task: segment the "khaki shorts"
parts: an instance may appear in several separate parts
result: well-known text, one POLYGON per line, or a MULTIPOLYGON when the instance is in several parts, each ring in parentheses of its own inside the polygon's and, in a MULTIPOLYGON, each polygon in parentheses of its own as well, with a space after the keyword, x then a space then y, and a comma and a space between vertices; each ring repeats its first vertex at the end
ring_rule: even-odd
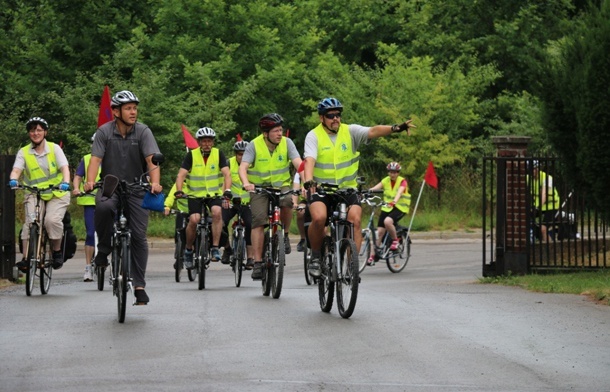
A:
MULTIPOLYGON (((48 235, 49 239, 55 240, 63 238, 63 218, 70 203, 70 193, 66 191, 66 194, 60 198, 54 197, 47 201, 41 201, 40 205, 41 209, 41 216, 45 216, 45 220, 44 225, 48 235)), ((29 237, 29 225, 33 220, 33 216, 35 212, 36 200, 36 196, 32 194, 28 194, 25 198, 24 202, 25 208, 25 217, 21 239, 26 241, 29 237)))
MULTIPOLYGON (((262 226, 267 225, 269 221, 268 218, 268 196, 261 194, 251 194, 250 206, 252 213, 252 227, 254 228, 262 226)), ((280 200, 280 206, 290 208, 292 209, 293 205, 292 198, 292 194, 284 195, 280 200)), ((285 192, 291 189, 290 187, 281 187, 281 191, 285 192)))

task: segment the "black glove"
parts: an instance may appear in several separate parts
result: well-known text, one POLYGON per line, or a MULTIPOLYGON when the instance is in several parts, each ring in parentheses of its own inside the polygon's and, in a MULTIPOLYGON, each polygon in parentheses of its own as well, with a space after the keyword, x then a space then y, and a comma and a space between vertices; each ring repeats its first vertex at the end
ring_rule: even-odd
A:
POLYGON ((395 133, 401 132, 405 131, 409 129, 409 126, 407 122, 405 120, 405 122, 399 125, 400 124, 394 124, 392 127, 392 132, 395 133))
POLYGON ((182 198, 184 196, 184 192, 182 191, 176 191, 174 194, 175 197, 178 198, 182 198))
POLYGON ((229 190, 225 190, 223 194, 223 197, 229 200, 232 198, 232 192, 229 190))

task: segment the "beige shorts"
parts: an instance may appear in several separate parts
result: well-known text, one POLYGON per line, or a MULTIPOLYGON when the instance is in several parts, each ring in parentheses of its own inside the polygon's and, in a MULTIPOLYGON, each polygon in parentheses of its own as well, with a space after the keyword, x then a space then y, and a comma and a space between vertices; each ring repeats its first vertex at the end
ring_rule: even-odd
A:
MULTIPOLYGON (((49 239, 61 239, 63 236, 63 218, 70 202, 70 193, 66 191, 66 194, 60 198, 54 197, 48 201, 41 200, 40 206, 41 208, 41 215, 45 217, 45 226, 49 239)), ((25 210, 25 219, 21 239, 25 240, 29 238, 29 226, 34 217, 36 204, 36 195, 29 194, 25 196, 24 204, 25 210)))
MULTIPOLYGON (((262 226, 267 225, 269 221, 268 218, 268 196, 260 194, 251 194, 251 198, 250 203, 252 214, 252 227, 254 228, 262 226)), ((292 194, 284 195, 280 200, 280 207, 286 207, 292 209, 293 205, 292 198, 292 194)), ((291 189, 290 187, 281 187, 281 191, 285 192, 291 189)))

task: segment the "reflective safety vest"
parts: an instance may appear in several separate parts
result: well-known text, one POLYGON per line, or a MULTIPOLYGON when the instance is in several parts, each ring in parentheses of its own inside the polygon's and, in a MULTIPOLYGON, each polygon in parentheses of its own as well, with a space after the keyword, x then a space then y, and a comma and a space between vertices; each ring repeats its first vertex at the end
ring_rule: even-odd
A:
POLYGON ((199 148, 191 150, 192 158, 192 165, 191 170, 187 177, 189 184, 190 194, 197 197, 201 197, 217 195, 221 194, 219 183, 220 172, 219 161, 219 150, 216 148, 212 148, 210 154, 207 159, 207 164, 204 160, 201 150, 199 148))
MULTIPOLYGON (((535 208, 541 211, 555 210, 559 209, 560 205, 560 201, 557 189, 553 186, 551 186, 551 189, 548 189, 549 184, 553 185, 552 184, 552 177, 547 175, 545 172, 540 170, 539 173, 538 178, 534 180, 532 188, 532 193, 534 205, 535 208), (547 193, 546 200, 545 204, 540 207, 539 205, 541 201, 541 196, 540 192, 543 187, 547 188, 547 193)), ((529 175, 528 177, 528 184, 529 182, 529 175)))
POLYGON ((244 190, 243 189, 243 185, 239 176, 239 165, 235 156, 229 159, 229 163, 232 182, 231 188, 231 192, 234 197, 240 197, 242 204, 247 204, 250 200, 250 193, 244 190))
MULTIPOLYGON (((77 198, 77 205, 87 206, 88 205, 95 205, 95 194, 97 193, 97 189, 91 192, 91 196, 82 196, 77 198)), ((84 163, 84 168, 86 174, 87 172, 91 157, 91 154, 88 154, 83 157, 84 163)), ((101 167, 100 167, 96 176, 95 181, 96 182, 100 180, 101 167)), ((81 192, 84 192, 84 183, 85 182, 81 181, 79 188, 81 192)))
MULTIPOLYGON (((24 183, 29 186, 35 186, 39 188, 45 188, 51 185, 56 186, 62 182, 63 178, 62 174, 58 169, 54 149, 54 144, 47 141, 47 145, 49 149, 47 156, 49 175, 47 176, 41 168, 35 155, 30 153, 30 144, 22 148, 25 162, 25 170, 24 183)), ((65 195, 66 191, 56 191, 47 190, 41 194, 41 198, 46 201, 50 200, 54 196, 59 198, 65 195)))
MULTIPOLYGON (((175 194, 176 190, 176 185, 175 182, 170 191, 165 199, 164 207, 171 209, 176 201, 176 206, 179 211, 183 213, 188 213, 188 199, 180 198, 176 200, 175 194)), ((188 182, 184 180, 182 190, 185 194, 189 194, 188 182)))
POLYGON ((290 165, 290 161, 288 157, 288 149, 286 139, 284 136, 281 141, 276 147, 272 155, 270 152, 262 135, 260 135, 252 141, 255 149, 255 160, 249 167, 247 172, 249 181, 256 186, 270 186, 278 188, 285 186, 291 186, 290 165))
MULTIPOLYGON (((381 180, 383 187, 384 192, 383 195, 383 199, 385 203, 393 202, 402 181, 406 179, 398 175, 393 187, 392 182, 389 176, 388 176, 381 180)), ((406 214, 409 213, 409 210, 411 202, 411 196, 408 190, 408 184, 405 190, 395 205, 400 211, 406 214)), ((382 211, 389 212, 393 209, 388 206, 384 206, 386 207, 382 207, 382 211)))
POLYGON ((348 125, 344 124, 340 125, 334 145, 324 128, 319 124, 314 130, 318 143, 318 153, 313 172, 314 181, 318 183, 328 183, 337 185, 341 188, 357 188, 357 179, 359 163, 359 152, 353 152, 352 145, 352 141, 348 125))

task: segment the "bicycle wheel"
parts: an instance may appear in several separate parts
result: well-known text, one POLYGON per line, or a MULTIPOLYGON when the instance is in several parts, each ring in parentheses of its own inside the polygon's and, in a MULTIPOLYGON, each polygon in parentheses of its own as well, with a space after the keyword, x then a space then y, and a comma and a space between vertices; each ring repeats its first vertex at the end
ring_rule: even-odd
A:
POLYGON ((36 274, 37 266, 37 252, 39 232, 39 228, 36 224, 32 224, 30 228, 27 257, 28 267, 26 274, 26 295, 31 296, 34 286, 34 282, 36 274))
POLYGON ((321 258, 320 262, 321 268, 321 275, 318 279, 318 283, 319 301, 320 307, 323 312, 330 312, 332 307, 335 287, 334 283, 331 278, 332 272, 332 254, 331 249, 332 245, 330 237, 325 237, 321 251, 321 258))
POLYGON ((201 234, 200 245, 198 254, 194 256, 196 256, 197 261, 198 285, 198 289, 201 290, 205 288, 205 282, 207 263, 209 255, 209 247, 207 231, 203 230, 201 234))
POLYGON ((389 254, 387 261, 387 265, 389 270, 394 273, 401 272, 406 266, 409 260, 410 256, 411 240, 407 236, 406 230, 397 233, 400 239, 398 249, 394 252, 389 254))
POLYGON ((97 279, 97 284, 99 292, 104 290, 104 278, 106 267, 101 267, 96 265, 95 268, 95 272, 97 279))
POLYGON ((234 237, 233 244, 233 268, 235 279, 235 283, 236 287, 240 287, 241 283, 242 276, 243 270, 243 264, 245 256, 245 240, 243 230, 242 228, 239 228, 237 233, 234 237))
POLYGON ((178 284, 181 279, 181 273, 183 269, 183 261, 185 245, 183 243, 180 235, 177 235, 175 246, 175 262, 174 266, 175 272, 175 280, 178 284))
POLYGON ((271 285, 272 277, 270 275, 274 269, 268 267, 271 252, 270 249, 268 235, 270 234, 266 231, 264 235, 263 257, 263 261, 262 282, 261 280, 262 287, 262 291, 264 296, 269 296, 271 291, 271 285))
POLYGON ((127 298, 129 274, 128 275, 129 265, 131 258, 129 240, 125 237, 121 237, 120 244, 121 248, 118 260, 118 267, 117 271, 118 275, 118 293, 117 297, 118 313, 118 320, 121 324, 125 321, 127 298))
POLYGON ((275 300, 280 297, 283 283, 283 277, 285 262, 284 234, 283 229, 278 228, 273 238, 272 258, 271 258, 269 266, 273 273, 271 274, 272 296, 275 300))
POLYGON ((52 265, 52 258, 50 246, 46 232, 43 230, 42 236, 41 247, 42 250, 41 255, 39 276, 40 278, 40 290, 43 295, 48 293, 50 288, 52 274, 53 270, 52 265))
POLYGON ((349 318, 352 314, 355 308, 358 294, 359 280, 357 248, 353 240, 349 239, 343 239, 340 244, 339 265, 340 270, 337 282, 337 305, 339 313, 343 318, 349 318))
POLYGON ((367 228, 362 230, 362 242, 360 251, 358 255, 359 265, 359 272, 361 273, 365 268, 367 264, 368 259, 370 258, 372 246, 373 246, 372 241, 372 234, 371 229, 367 228))
POLYGON ((308 246, 308 243, 306 242, 303 253, 303 260, 304 272, 305 278, 307 285, 312 285, 310 284, 314 283, 314 278, 310 275, 308 270, 309 268, 309 264, 311 257, 311 251, 308 246))

